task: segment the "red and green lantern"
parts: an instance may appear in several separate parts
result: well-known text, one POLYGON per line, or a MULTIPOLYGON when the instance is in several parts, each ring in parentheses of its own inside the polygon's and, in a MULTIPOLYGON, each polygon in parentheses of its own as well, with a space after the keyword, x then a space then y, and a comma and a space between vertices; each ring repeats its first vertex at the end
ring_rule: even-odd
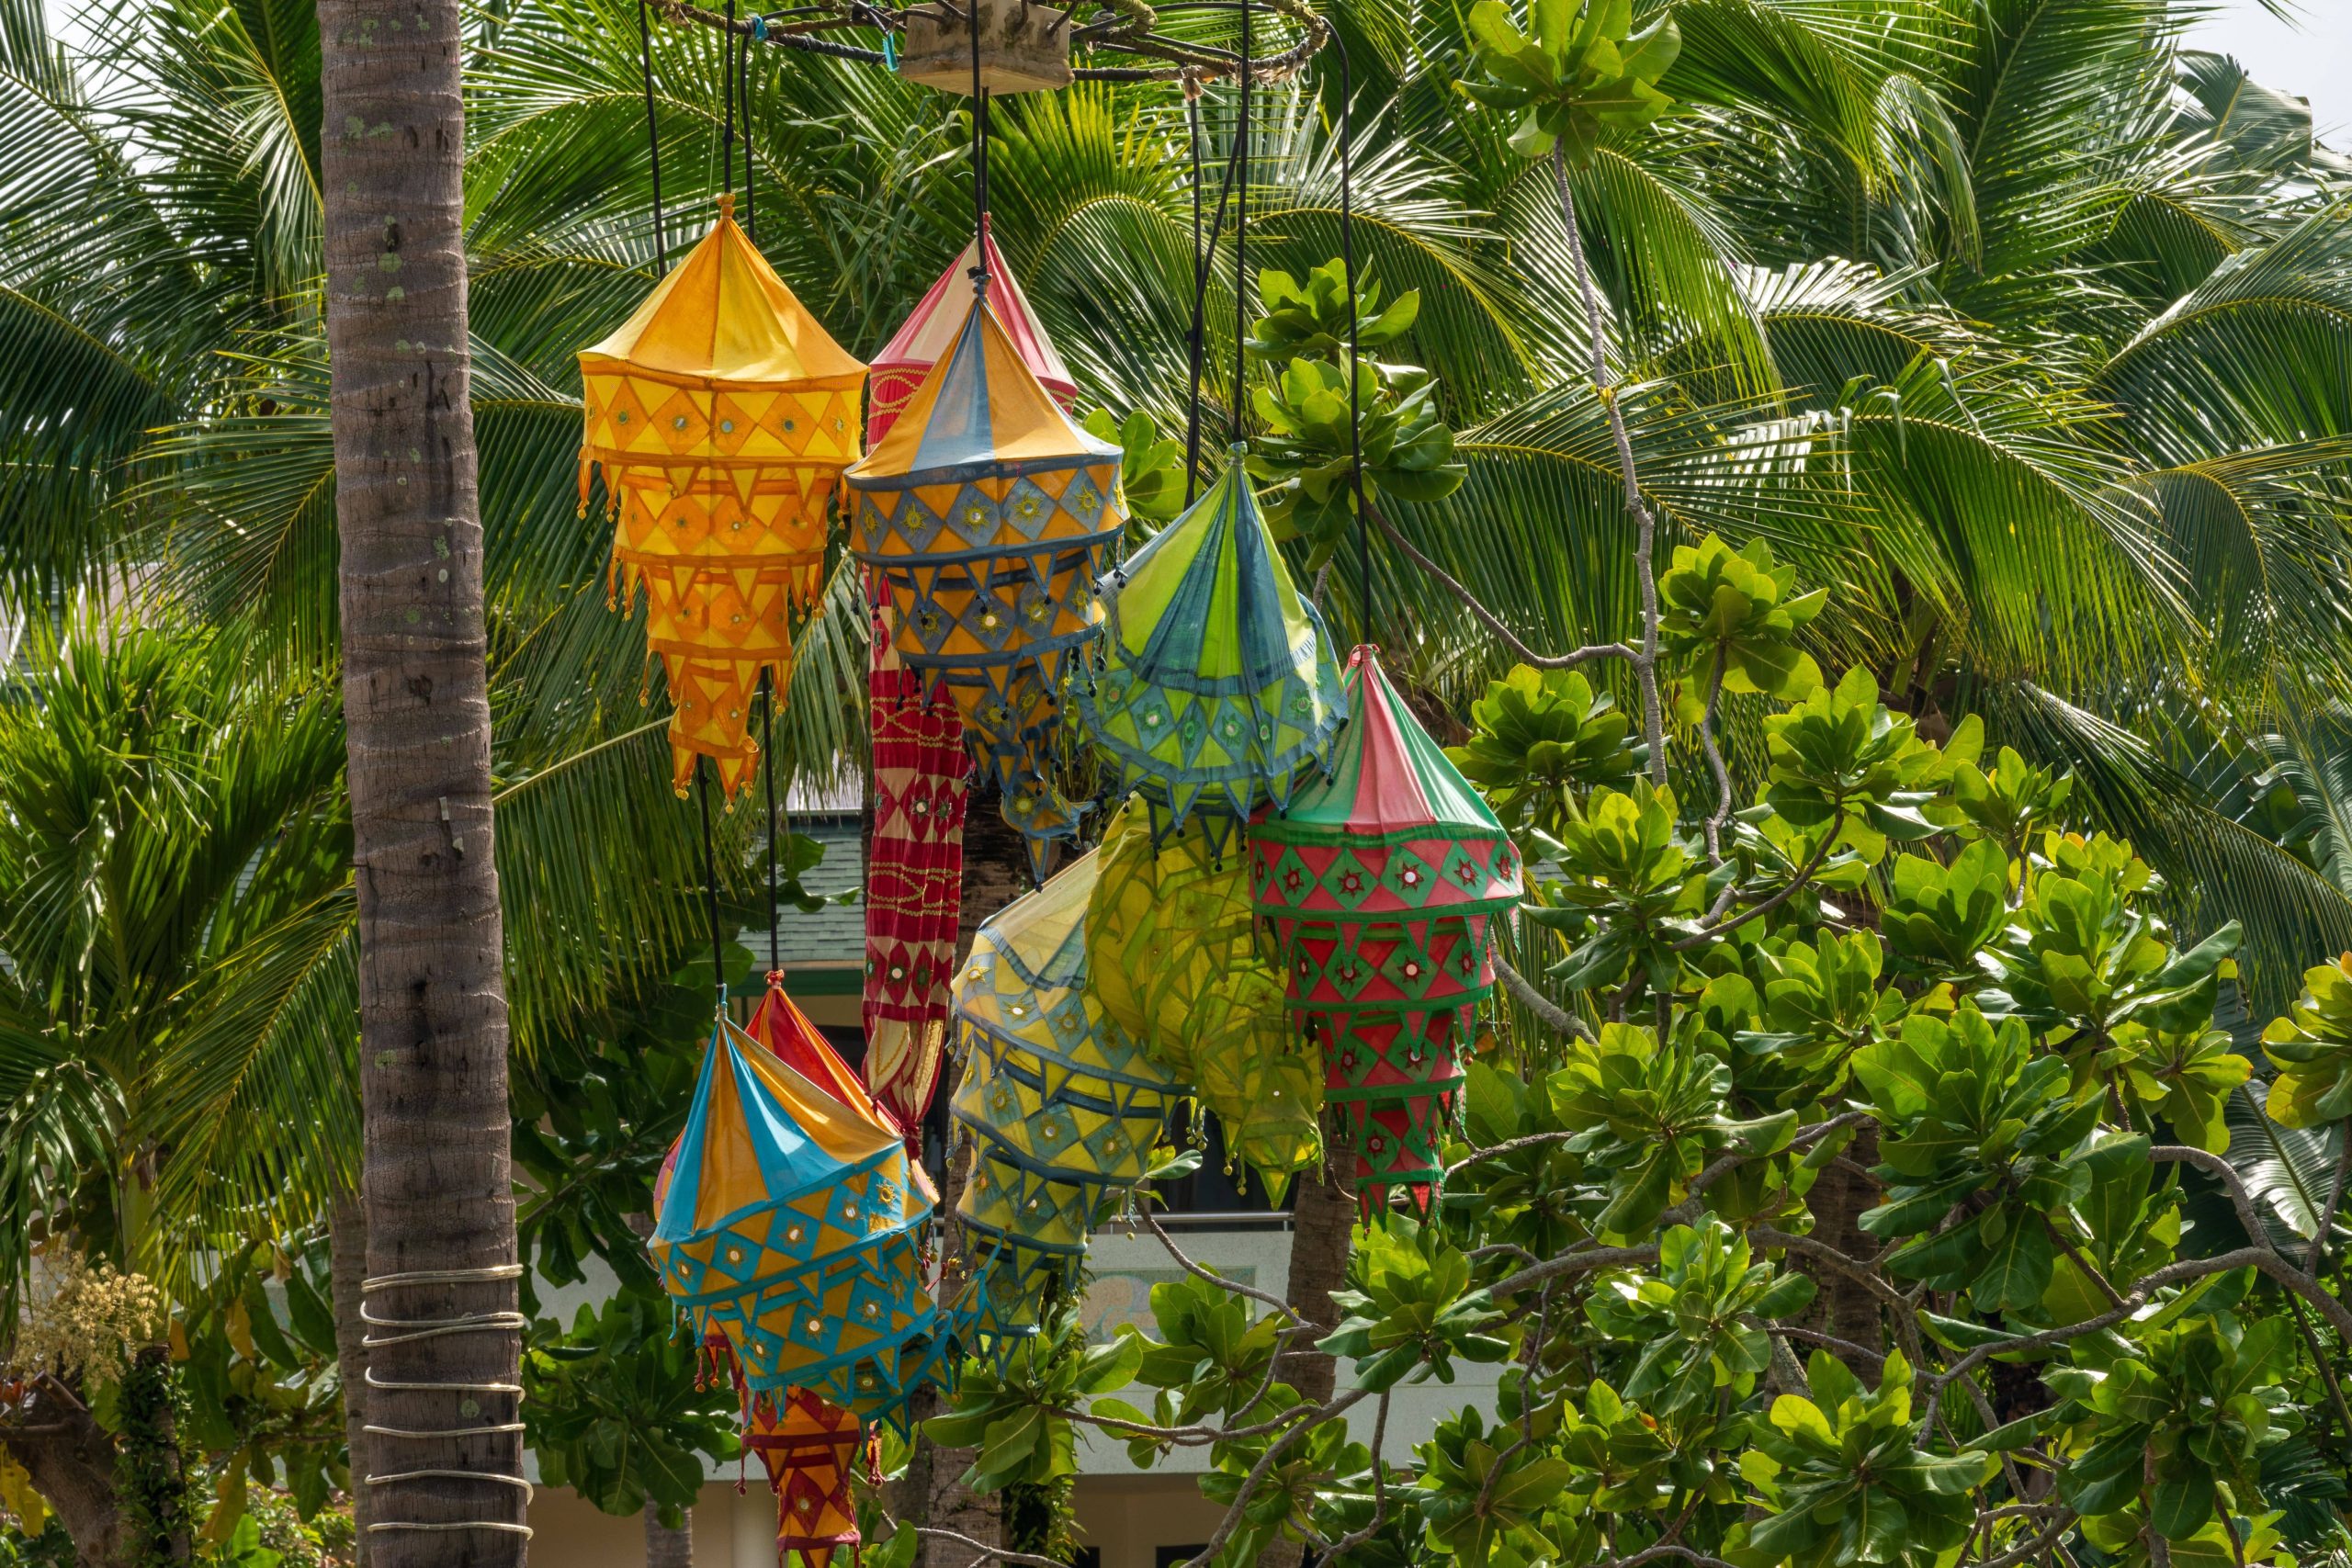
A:
POLYGON ((1257 913, 1266 923, 1295 1021, 1322 1049, 1327 1104, 1337 1110, 1360 1199, 1370 1207, 1401 1185, 1426 1201, 1443 1174, 1439 1148, 1463 1080, 1460 1054, 1472 1041, 1478 1010, 1494 987, 1489 921, 1518 905, 1523 892, 1519 855, 1492 811, 1418 722, 1385 676, 1373 648, 1355 649, 1345 673, 1349 721, 1333 750, 1329 773, 1303 784, 1283 812, 1261 814, 1250 829, 1257 913))

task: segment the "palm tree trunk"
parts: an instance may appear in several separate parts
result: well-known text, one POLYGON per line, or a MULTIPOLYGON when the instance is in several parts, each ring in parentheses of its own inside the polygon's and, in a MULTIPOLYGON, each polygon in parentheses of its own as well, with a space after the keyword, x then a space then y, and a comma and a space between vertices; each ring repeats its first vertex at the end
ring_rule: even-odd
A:
MULTIPOLYGON (((1288 1307, 1326 1333, 1336 1328, 1340 1315, 1330 1296, 1344 1284, 1358 1203, 1347 1182, 1331 1175, 1328 1160, 1322 1171, 1302 1173, 1294 1188, 1291 1244, 1285 1298, 1288 1307)), ((1311 1342, 1294 1341, 1283 1356, 1283 1381, 1294 1387, 1309 1404, 1320 1404, 1333 1397, 1337 1366, 1333 1358, 1311 1348, 1311 1342)))
POLYGON ((375 1568, 501 1568, 525 1561, 525 1495, 517 1406, 518 1332, 501 915, 493 858, 481 550, 470 405, 462 209, 461 10, 456 0, 318 0, 322 58, 322 175, 348 765, 358 902, 370 1387, 366 1404, 379 1457, 356 1486, 370 1490, 375 1568))
POLYGON ((679 1523, 674 1529, 662 1523, 660 1505, 649 1502, 643 1511, 643 1521, 647 1568, 694 1568, 693 1509, 682 1510, 679 1523))
POLYGON ((361 1318, 363 1300, 360 1287, 366 1272, 367 1235, 365 1208, 357 1194, 341 1194, 334 1202, 330 1216, 330 1267, 332 1301, 348 1454, 349 1487, 355 1529, 354 1568, 371 1568, 373 1544, 367 1527, 374 1515, 363 1478, 369 1472, 368 1447, 364 1430, 367 1420, 367 1365, 366 1329, 361 1318))
POLYGON ((122 1427, 116 1458, 116 1487, 126 1537, 121 1547, 126 1568, 155 1568, 191 1561, 193 1536, 189 1493, 176 1416, 177 1379, 167 1345, 158 1343, 140 1347, 118 1392, 122 1427))

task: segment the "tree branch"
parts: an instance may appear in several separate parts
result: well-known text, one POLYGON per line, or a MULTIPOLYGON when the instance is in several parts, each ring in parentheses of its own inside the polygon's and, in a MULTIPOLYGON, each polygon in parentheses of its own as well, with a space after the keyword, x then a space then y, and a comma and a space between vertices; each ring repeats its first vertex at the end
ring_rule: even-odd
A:
POLYGON ((1497 953, 1492 960, 1498 977, 1508 990, 1541 1021, 1558 1032, 1589 1042, 1596 1038, 1593 1031, 1582 1019, 1562 1008, 1544 995, 1530 981, 1497 953))
POLYGON ((1589 331, 1590 365, 1596 393, 1602 404, 1619 463, 1626 509, 1636 526, 1635 572, 1642 599, 1642 645, 1634 663, 1643 693, 1645 735, 1649 750, 1647 767, 1652 785, 1663 788, 1668 780, 1661 699, 1657 676, 1659 615, 1657 582, 1653 570, 1656 520, 1643 498, 1630 438, 1606 361, 1606 339, 1599 297, 1588 265, 1568 180, 1565 152, 1555 142, 1552 157, 1559 205, 1589 331))
POLYGON ((1363 502, 1367 513, 1395 547, 1423 573, 1434 579, 1521 662, 1540 670, 1567 669, 1600 658, 1637 659, 1634 650, 1622 643, 1593 644, 1559 656, 1546 656, 1535 652, 1462 583, 1419 549, 1398 528, 1368 497, 1363 502))

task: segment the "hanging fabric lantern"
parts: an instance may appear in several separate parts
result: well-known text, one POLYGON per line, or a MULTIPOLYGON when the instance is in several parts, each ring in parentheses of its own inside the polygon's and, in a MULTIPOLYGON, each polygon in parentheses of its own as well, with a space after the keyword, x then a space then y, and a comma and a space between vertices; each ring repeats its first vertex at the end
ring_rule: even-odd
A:
MULTIPOLYGON (((689 1114, 661 1190, 650 1248, 664 1285, 700 1338, 718 1328, 733 1348, 741 1384, 754 1393, 801 1386, 868 1419, 899 1415, 916 1384, 938 1370, 942 1353, 937 1310, 925 1285, 920 1230, 937 1199, 920 1166, 910 1166, 899 1130, 875 1106, 845 1066, 815 1082, 722 1015, 715 1027, 689 1114)), ((763 1009, 774 1031, 795 1031, 830 1054, 805 1017, 763 1009)))
POLYGON ((673 779, 683 794, 699 755, 711 757, 730 796, 750 776, 758 752, 748 726, 762 670, 784 691, 790 671, 793 618, 813 604, 820 588, 828 504, 842 468, 859 455, 858 400, 865 367, 831 339, 734 223, 731 197, 721 197, 718 222, 615 333, 580 355, 586 427, 579 470, 582 515, 589 505, 591 468, 601 467, 615 525, 611 581, 616 605, 645 592, 649 651, 662 657, 673 702, 673 779))
POLYGON ((1299 778, 1317 763, 1346 713, 1337 661, 1317 610, 1299 594, 1258 505, 1236 443, 1225 472, 1199 501, 1142 547, 1102 586, 1108 624, 1091 678, 1073 682, 1072 702, 1103 763, 1111 794, 1141 794, 1159 835, 1182 826, 1196 809, 1219 817, 1218 852, 1235 824, 1262 803, 1285 804, 1299 778))
POLYGON ((1317 1164, 1323 1148, 1317 1121, 1324 1088, 1320 1055, 1292 1027, 1282 972, 1258 953, 1249 868, 1241 858, 1221 859, 1205 825, 1196 819, 1156 847, 1147 809, 1131 799, 1107 826, 1086 921, 1089 984, 1109 1020, 1144 1043, 1149 1055, 1182 1083, 1190 1083, 1197 1103, 1220 1120, 1227 1156, 1260 1172, 1273 1203, 1281 1203, 1292 1174, 1317 1164))
POLYGON ((989 302, 1014 349, 1053 400, 1067 411, 1076 402, 1077 384, 1035 314, 989 231, 988 215, 982 214, 979 238, 967 243, 871 363, 865 439, 869 448, 878 445, 908 404, 925 375, 952 347, 965 318, 974 268, 984 268, 989 278, 989 302))
POLYGON ((1091 590, 1105 552, 1125 525, 1118 449, 1072 423, 1024 364, 989 304, 976 297, 949 353, 934 366, 888 436, 845 476, 856 495, 852 544, 888 595, 893 640, 903 661, 921 677, 944 684, 963 719, 966 736, 1000 784, 1006 819, 1025 836, 1041 880, 1051 840, 1074 836, 1080 810, 1048 779, 1062 673, 1073 651, 1096 635, 1102 615, 1091 590))
POLYGON ((1006 1353, 1016 1339, 1036 1332, 1047 1292, 1070 1285, 1095 1214, 1107 1193, 1134 1185, 1148 1172, 1165 1117, 1181 1088, 1105 1015, 1086 985, 1086 915, 1100 857, 1091 852, 982 925, 954 987, 957 1047, 966 1070, 954 1100, 956 1118, 975 1138, 975 1156, 957 1213, 969 1231, 986 1240, 965 1318, 981 1347, 1006 1353))
POLYGON ((874 1095, 916 1141, 941 1074, 961 897, 963 827, 968 792, 961 719, 946 695, 904 665, 878 619, 874 629, 869 716, 872 743, 873 827, 868 852, 865 893, 865 960, 863 1014, 866 1038, 865 1078, 874 1095))
POLYGON ((1350 658, 1347 678, 1353 718, 1334 750, 1330 776, 1304 785, 1284 812, 1265 814, 1250 829, 1258 908, 1269 923, 1293 1010, 1324 1054, 1327 1100, 1340 1111, 1352 1150, 1354 1183, 1367 1205, 1384 1201, 1389 1187, 1407 1184, 1425 1196, 1442 1177, 1437 1145, 1463 1077, 1457 1055, 1469 1044, 1477 1009, 1494 985, 1488 919, 1518 904, 1523 888, 1517 853, 1492 812, 1408 711, 1383 673, 1374 649, 1359 647, 1350 658))
POLYGON ((855 1416, 801 1388, 776 1395, 761 1394, 752 1401, 744 1443, 760 1460, 777 1502, 779 1562, 791 1551, 802 1552, 808 1568, 828 1568, 835 1550, 846 1547, 855 1555, 861 1540, 851 1487, 857 1454, 866 1439, 855 1416))

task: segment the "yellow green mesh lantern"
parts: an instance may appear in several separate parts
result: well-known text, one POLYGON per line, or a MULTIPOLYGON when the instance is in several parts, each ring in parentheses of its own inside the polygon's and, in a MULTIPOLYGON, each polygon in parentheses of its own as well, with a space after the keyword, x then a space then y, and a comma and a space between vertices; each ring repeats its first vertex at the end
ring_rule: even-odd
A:
POLYGON ((1085 919, 1100 861, 1091 852, 981 926, 955 985, 954 1018, 965 1073, 953 1102, 955 1116, 975 1139, 975 1157, 957 1212, 968 1231, 986 1239, 970 1301, 959 1314, 978 1347, 1004 1352, 1014 1339, 1036 1332, 1046 1294, 1069 1281, 1104 1196, 1141 1180, 1178 1086, 1104 1011, 1085 985, 1085 919))
POLYGON ((1218 854, 1208 827, 1195 820, 1155 847, 1148 810, 1130 801, 1108 826, 1087 922, 1090 983, 1109 1018, 1142 1041, 1149 1054, 1179 1080, 1192 1083, 1196 1102, 1220 1119, 1229 1156, 1258 1170, 1279 1202, 1294 1172, 1312 1167, 1322 1156, 1317 1117, 1323 1093, 1320 1056, 1291 1025, 1282 974, 1257 949, 1248 867, 1218 854))
POLYGON ((1336 659, 1319 616, 1297 591, 1258 505, 1236 443, 1227 469, 1203 497, 1102 582, 1106 631, 1088 676, 1072 680, 1070 700, 1102 763, 1112 795, 1140 794, 1149 806, 1156 830, 1173 830, 1198 810, 1217 817, 1218 844, 1260 804, 1286 802, 1297 780, 1316 766, 1345 713, 1336 659))
POLYGON ((1250 829, 1258 910, 1267 920, 1295 1015, 1323 1050, 1327 1100, 1341 1111, 1351 1147, 1354 1183, 1366 1202, 1381 1201, 1396 1184, 1430 1193, 1443 1174, 1437 1146, 1463 1077, 1458 1059, 1495 978, 1487 922, 1520 901, 1522 882, 1515 849, 1490 809, 1406 708, 1368 647, 1355 649, 1347 674, 1352 718, 1334 750, 1331 773, 1303 787, 1283 813, 1266 815, 1250 829))

